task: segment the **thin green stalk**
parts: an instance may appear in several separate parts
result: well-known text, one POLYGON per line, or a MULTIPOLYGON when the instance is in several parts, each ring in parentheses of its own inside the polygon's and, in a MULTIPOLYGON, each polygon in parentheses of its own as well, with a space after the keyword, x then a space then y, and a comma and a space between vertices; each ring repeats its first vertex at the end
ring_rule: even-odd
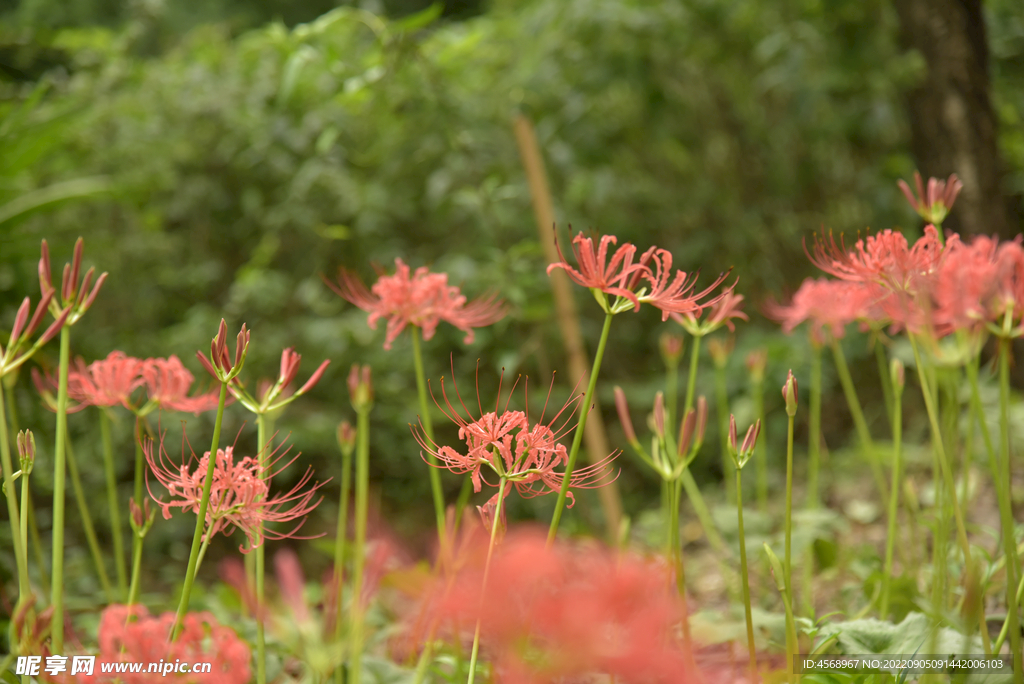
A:
POLYGON ((1007 575, 1007 601, 1008 623, 1014 667, 1014 675, 1016 684, 1024 683, 1024 664, 1022 660, 1020 625, 1018 611, 1019 601, 1015 599, 1013 589, 1017 582, 1017 573, 1020 566, 1014 536, 1010 482, 1012 475, 1010 460, 1009 405, 1009 368, 1010 346, 1009 338, 1001 338, 1000 343, 999 386, 1000 390, 1000 467, 1001 483, 997 480, 996 485, 1001 494, 1000 503, 1001 525, 1003 532, 1004 549, 1007 555, 1006 571, 1007 575))
POLYGON ((66 326, 61 329, 60 340, 59 373, 55 445, 54 454, 52 550, 51 605, 53 609, 51 624, 51 652, 58 654, 64 653, 64 605, 63 601, 64 579, 64 534, 65 500, 65 446, 67 434, 66 416, 68 395, 68 376, 70 349, 70 328, 66 326))
MULTIPOLYGON (((416 378, 422 425, 427 438, 432 442, 434 438, 428 395, 420 342, 420 329, 413 325, 411 331, 416 378)), ((436 522, 439 538, 443 540, 445 533, 444 506, 444 497, 437 460, 428 450, 426 457, 431 467, 428 468, 435 511, 436 522)))
POLYGON ((832 340, 831 345, 837 371, 851 415, 853 419, 864 457, 868 462, 882 501, 888 500, 887 486, 883 474, 857 394, 841 344, 838 340, 832 340))
MULTIPOLYGON (((339 512, 335 546, 334 567, 334 580, 336 584, 336 614, 334 634, 336 643, 340 644, 343 632, 343 600, 344 596, 343 583, 348 516, 349 495, 351 486, 352 464, 352 453, 350 448, 342 451, 342 462, 341 489, 339 497, 339 512)), ((343 681, 343 667, 338 667, 335 671, 335 681, 339 684, 343 681)))
POLYGON ((65 446, 68 470, 71 477, 73 491, 92 558, 102 587, 109 603, 114 603, 116 599, 105 567, 103 554, 100 549, 93 522, 90 514, 84 489, 81 483, 76 456, 69 439, 65 446))
POLYGON ((820 345, 813 344, 812 348, 809 423, 809 458, 807 508, 816 509, 820 504, 819 482, 820 462, 821 430, 822 369, 822 349, 820 345))
POLYGON ((135 423, 135 462, 134 485, 134 499, 139 506, 144 499, 144 489, 145 463, 142 445, 143 441, 143 431, 145 418, 137 416, 135 423))
POLYGON ((785 501, 785 518, 784 522, 785 528, 784 568, 786 588, 792 588, 791 555, 792 527, 792 492, 794 437, 795 411, 792 415, 788 415, 787 442, 786 492, 785 501))
POLYGON ((670 504, 671 508, 670 526, 671 532, 671 555, 676 571, 677 587, 683 610, 682 626, 684 649, 689 655, 691 646, 691 637, 686 589, 686 581, 680 529, 680 491, 678 487, 673 486, 669 488, 673 493, 670 504))
MULTIPOLYGON (((992 653, 999 653, 1008 635, 1009 625, 1009 610, 1007 617, 1004 621, 999 634, 992 648, 992 653)), ((1024 578, 1023 576, 1017 586, 1015 601, 1018 605, 1024 598, 1024 578)))
MULTIPOLYGON (((262 543, 256 548, 255 573, 257 617, 257 684, 266 684, 266 657, 264 612, 265 589, 265 540, 262 533, 262 523, 260 523, 258 533, 262 543)), ((266 482, 269 459, 270 445, 268 436, 272 431, 272 427, 267 424, 271 421, 264 413, 257 414, 257 422, 258 456, 261 481, 266 482)))
POLYGON ((43 552, 43 546, 35 515, 35 509, 31 490, 29 490, 28 511, 28 523, 30 539, 39 573, 39 581, 41 586, 48 586, 50 581, 46 568, 45 558, 43 552))
POLYGON ((21 495, 20 504, 21 508, 19 521, 20 527, 18 535, 20 545, 23 550, 27 550, 28 546, 28 521, 29 485, 30 475, 25 473, 23 468, 21 476, 21 495))
POLYGON ((350 651, 349 678, 350 684, 360 684, 363 646, 363 613, 361 600, 363 585, 368 511, 369 447, 369 406, 357 411, 356 489, 355 494, 355 536, 353 554, 353 577, 350 606, 350 632, 349 643, 350 651))
MULTIPOLYGON (((483 574, 481 592, 481 601, 485 598, 490 564, 495 544, 497 530, 500 524, 500 515, 507 478, 501 477, 499 481, 499 489, 491 529, 489 544, 483 574)), ((478 618, 475 630, 469 666, 468 684, 474 684, 479 647, 481 627, 481 623, 478 618)))
POLYGON ((894 398, 894 390, 888 367, 886 360, 886 355, 880 337, 880 333, 875 332, 873 342, 874 351, 882 388, 887 417, 890 421, 890 427, 893 427, 891 421, 895 407, 894 398))
POLYGON ((200 548, 203 544, 204 530, 206 526, 206 519, 216 462, 217 452, 227 393, 227 383, 222 381, 219 396, 210 453, 210 461, 208 465, 194 533, 180 601, 170 635, 170 641, 175 640, 180 632, 184 617, 188 610, 189 601, 197 570, 200 548))
POLYGON ((902 388, 897 384, 894 388, 893 394, 891 423, 893 432, 894 452, 892 468, 890 498, 888 512, 888 523, 884 570, 880 609, 880 618, 887 621, 890 596, 893 560, 895 544, 900 485, 902 474, 902 388))
MULTIPOLYGON (((732 464, 728 451, 728 399, 725 367, 715 367, 716 412, 720 443, 720 457, 722 461, 723 473, 728 473, 732 464)), ((736 494, 733 490, 734 483, 726 475, 724 479, 727 501, 736 501, 736 494)))
POLYGON ((665 407, 666 411, 665 425, 675 425, 678 406, 678 358, 673 361, 666 363, 666 394, 665 392, 666 403, 665 407))
POLYGON ((587 419, 593 398, 600 369, 611 325, 613 314, 608 313, 606 317, 595 356, 587 388, 580 409, 580 417, 575 432, 558 497, 556 502, 547 540, 549 545, 554 541, 564 507, 571 478, 579 451, 587 419))
POLYGON ((144 538, 133 531, 133 536, 138 537, 137 543, 133 543, 133 552, 131 578, 127 601, 129 607, 138 602, 141 570, 142 553, 142 549, 144 538))
POLYGON ((735 467, 735 483, 737 495, 736 499, 737 507, 739 544, 742 586, 742 593, 744 605, 749 656, 750 682, 757 682, 757 661, 755 644, 750 591, 743 516, 741 468, 735 467))
MULTIPOLYGON (((940 465, 945 486, 945 496, 952 502, 957 531, 957 537, 963 555, 965 572, 966 576, 970 576, 972 569, 972 560, 968 538, 960 505, 956 494, 950 467, 946 456, 933 393, 928 378, 928 374, 923 364, 915 334, 908 334, 910 340, 921 385, 932 433, 933 450, 940 465)), ((945 566, 945 556, 940 561, 945 566)), ((943 515, 943 520, 947 517, 943 515)))
POLYGON ((19 604, 27 599, 31 592, 29 582, 27 558, 27 549, 23 546, 20 531, 22 524, 20 520, 18 503, 15 484, 13 477, 15 471, 12 466, 11 449, 11 444, 7 429, 7 420, 3 394, 0 391, 0 456, 3 472, 5 497, 6 497, 18 575, 19 591, 19 604))
POLYGON ((764 382, 760 380, 754 382, 753 393, 755 408, 755 420, 760 421, 762 428, 759 433, 755 451, 755 460, 756 494, 759 512, 767 512, 768 506, 768 483, 767 474, 768 470, 767 453, 767 440, 763 388, 764 382))
POLYGON ((100 422, 108 500, 108 506, 114 547, 115 563, 118 580, 118 588, 123 600, 127 599, 128 583, 122 529, 117 491, 117 483, 114 465, 112 443, 110 429, 110 420, 105 410, 100 408, 100 422))

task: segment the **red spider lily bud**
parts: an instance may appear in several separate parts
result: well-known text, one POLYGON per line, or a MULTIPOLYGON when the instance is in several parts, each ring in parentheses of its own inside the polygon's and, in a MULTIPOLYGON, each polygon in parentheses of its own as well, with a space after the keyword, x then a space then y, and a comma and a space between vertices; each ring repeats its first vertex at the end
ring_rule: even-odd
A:
POLYGON ((34 313, 25 331, 26 336, 32 335, 41 322, 52 299, 53 293, 51 292, 43 296, 38 304, 34 313))
MULTIPOLYGON (((98 294, 108 275, 105 271, 97 280, 93 288, 85 302, 81 305, 80 310, 84 312, 90 308, 94 302, 98 294)), ((85 288, 83 286, 83 293, 85 288)))
POLYGON ((703 443, 708 419, 708 414, 707 401, 703 395, 698 398, 697 403, 696 436, 696 442, 698 446, 703 443))
POLYGON ((678 364, 682 356, 684 349, 684 337, 666 331, 659 337, 659 347, 664 363, 669 366, 674 366, 678 364))
POLYGON ((337 432, 337 439, 341 452, 347 457, 352 455, 356 445, 356 429, 347 421, 343 421, 338 425, 337 432))
POLYGON ((83 303, 87 295, 86 294, 95 274, 95 268, 91 267, 86 273, 78 292, 75 304, 76 307, 80 307, 83 303))
POLYGON ((23 329, 28 320, 30 309, 30 298, 26 296, 17 312, 14 324, 11 331, 9 340, 11 345, 18 340, 23 329))
POLYGON ((695 431, 697 420, 697 413, 695 409, 690 409, 681 423, 677 451, 679 456, 683 456, 688 453, 695 431))
POLYGON ((76 241, 74 249, 70 277, 70 291, 65 299, 69 301, 77 288, 84 246, 84 240, 80 236, 76 241))
POLYGON ((217 336, 211 342, 210 359, 206 359, 202 352, 197 352, 197 356, 205 369, 222 382, 228 382, 238 375, 242 367, 250 338, 250 334, 243 323, 236 339, 236 345, 234 362, 232 362, 227 345, 227 329, 226 322, 222 317, 217 336))
POLYGON ((728 443, 730 451, 735 454, 738 450, 737 428, 734 414, 730 414, 730 418, 728 432, 728 443))
POLYGON ((16 439, 18 452, 19 454, 22 472, 26 475, 31 472, 35 457, 36 447, 33 432, 26 430, 19 432, 16 439))
POLYGON ((135 502, 134 497, 130 497, 129 503, 130 521, 132 527, 138 535, 144 537, 152 524, 155 517, 155 510, 151 509, 149 498, 144 499, 142 508, 135 502))
POLYGON ((71 287, 72 289, 71 272, 72 269, 70 264, 65 264, 62 277, 61 296, 63 301, 66 302, 71 299, 71 287))
POLYGON ((748 456, 753 453, 761 427, 761 423, 758 419, 748 430, 741 447, 740 448, 740 453, 748 456))
POLYGON ((50 258, 47 241, 43 238, 41 246, 41 256, 38 267, 41 293, 45 297, 53 294, 52 277, 50 267, 50 258))
POLYGON ((620 386, 616 386, 614 389, 616 407, 622 427, 626 437, 630 444, 636 444, 638 442, 630 416, 627 400, 624 392, 620 386))
POLYGON ((59 331, 63 328, 67 321, 71 312, 71 308, 67 307, 62 311, 58 317, 46 330, 40 338, 40 343, 44 344, 52 339, 56 336, 59 331))
POLYGON ((926 221, 933 224, 941 224, 952 208, 955 201, 963 186, 956 174, 951 174, 947 180, 943 181, 933 177, 929 179, 926 192, 920 173, 915 170, 914 179, 917 193, 916 197, 908 184, 902 180, 898 180, 898 185, 911 207, 926 221))
POLYGON ((735 338, 730 335, 723 340, 722 338, 712 338, 707 341, 708 349, 716 368, 721 369, 725 367, 732 352, 735 346, 735 338))
POLYGON ((658 391, 655 398, 653 413, 653 426, 655 432, 659 438, 664 438, 665 432, 665 416, 664 397, 663 393, 658 391))
POLYGON ((329 359, 322 362, 321 364, 307 381, 296 393, 296 395, 301 395, 313 388, 319 381, 322 377, 330 363, 329 359))
POLYGON ((301 355, 297 353, 291 348, 287 348, 282 351, 279 376, 279 383, 283 386, 290 384, 294 379, 297 373, 301 360, 301 355))
POLYGON ((236 343, 235 358, 233 367, 240 368, 250 339, 250 332, 246 330, 245 324, 243 323, 236 339, 236 343))
POLYGON ((754 383, 759 384, 764 380, 766 367, 768 358, 768 353, 766 349, 762 348, 751 351, 747 356, 746 361, 746 365, 751 378, 754 383))
POLYGON ((790 368, 787 379, 782 389, 782 393, 785 401, 787 416, 794 417, 797 411, 798 399, 798 384, 790 368))
POLYGON ((892 384, 895 391, 902 392, 905 385, 905 371, 904 364, 898 359, 893 359, 890 366, 890 372, 892 384))
POLYGON ((348 379, 348 384, 352 406, 358 412, 368 410, 372 403, 373 397, 370 366, 366 365, 361 367, 357 364, 353 364, 348 379))

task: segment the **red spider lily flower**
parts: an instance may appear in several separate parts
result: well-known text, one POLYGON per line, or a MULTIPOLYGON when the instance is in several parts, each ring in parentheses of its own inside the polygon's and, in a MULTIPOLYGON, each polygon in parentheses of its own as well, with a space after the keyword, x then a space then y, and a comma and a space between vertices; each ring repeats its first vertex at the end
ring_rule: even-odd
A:
POLYGON ((703 320, 698 319, 703 312, 702 308, 682 314, 671 313, 671 317, 692 335, 696 337, 700 337, 710 334, 724 325, 732 332, 735 332, 735 326, 732 319, 738 319, 749 321, 748 316, 741 309, 744 296, 735 294, 731 286, 712 304, 707 308, 710 314, 703 320))
MULTIPOLYGON (((272 478, 296 460, 297 456, 281 466, 276 467, 285 454, 270 458, 264 468, 256 458, 245 457, 236 463, 233 446, 217 451, 206 523, 206 540, 221 531, 227 536, 235 527, 245 534, 249 548, 240 545, 241 552, 246 553, 262 544, 264 539, 283 539, 295 536, 309 514, 323 499, 313 500, 323 483, 318 482, 307 488, 314 474, 309 467, 297 484, 286 493, 270 498, 269 489, 272 478), (288 522, 303 518, 290 532, 281 533, 266 529, 266 523, 288 522)), ((191 472, 187 463, 174 464, 169 461, 162 436, 159 451, 151 439, 143 447, 150 469, 172 498, 169 502, 161 501, 151 494, 166 519, 170 519, 172 510, 177 507, 198 514, 211 453, 206 453, 191 472)))
MULTIPOLYGON (((569 399, 548 423, 543 423, 551 388, 539 420, 533 426, 526 412, 507 409, 514 389, 509 393, 504 410, 499 413, 499 398, 494 410, 474 419, 454 387, 458 401, 468 416, 464 416, 450 401, 442 380, 442 392, 446 406, 438 405, 448 418, 459 426, 459 438, 466 442, 466 453, 432 442, 421 426, 410 426, 419 445, 439 461, 439 466, 460 474, 470 474, 475 493, 481 491, 483 478, 479 470, 485 465, 514 485, 521 496, 529 498, 560 490, 565 474, 554 469, 567 463, 569 456, 564 445, 557 443, 576 425, 572 421, 580 399, 579 395, 569 399)), ((570 477, 570 488, 597 488, 611 481, 608 465, 619 453, 614 452, 597 463, 575 470, 570 477)), ((574 497, 569 491, 569 507, 573 505, 574 497)), ((487 505, 496 504, 496 494, 487 505)))
POLYGON ((140 414, 149 413, 155 406, 164 409, 198 414, 216 408, 218 403, 219 391, 215 389, 205 394, 199 394, 191 397, 187 395, 195 378, 174 354, 168 358, 151 358, 144 361, 140 371, 147 388, 148 400, 147 405, 140 409, 140 414))
POLYGON ((140 375, 144 361, 128 356, 120 351, 112 351, 105 360, 96 361, 86 366, 81 358, 77 359, 75 368, 68 373, 68 393, 70 397, 84 405, 107 407, 119 404, 130 410, 134 410, 130 399, 132 392, 146 382, 140 375))
POLYGON ((782 330, 788 334, 806 320, 811 323, 811 339, 818 344, 824 344, 831 340, 843 339, 847 325, 858 320, 879 320, 884 316, 877 304, 886 296, 879 288, 861 283, 808 278, 800 286, 789 305, 781 305, 771 301, 765 304, 764 311, 767 316, 782 323, 782 330))
POLYGON ((732 291, 731 287, 710 300, 701 303, 700 300, 705 298, 728 277, 728 273, 721 274, 711 285, 700 292, 694 293, 698 272, 690 275, 683 271, 677 270, 674 277, 671 276, 672 266, 672 255, 665 249, 651 248, 645 256, 649 255, 649 263, 653 264, 654 268, 645 268, 640 276, 650 284, 650 292, 639 292, 638 297, 640 302, 649 303, 662 311, 662 321, 667 320, 671 314, 681 315, 701 312, 702 308, 716 304, 732 291))
POLYGON ((914 179, 917 192, 916 197, 907 183, 901 179, 897 183, 906 198, 908 203, 926 222, 937 225, 941 223, 948 214, 963 186, 956 174, 951 174, 946 182, 933 177, 928 180, 927 192, 923 186, 921 174, 915 170, 914 179))
MULTIPOLYGON (((139 662, 157 663, 162 662, 173 668, 179 662, 191 665, 198 662, 211 663, 211 671, 207 673, 175 672, 171 669, 161 672, 160 680, 180 684, 246 684, 250 678, 250 648, 230 628, 220 625, 210 612, 188 613, 184 618, 182 631, 175 642, 168 643, 167 636, 175 620, 174 612, 167 612, 159 617, 150 615, 144 606, 136 604, 132 606, 112 605, 105 609, 101 617, 99 629, 100 661, 106 663, 139 662)), ((96 667, 96 681, 129 684, 148 684, 157 676, 144 670, 140 673, 120 672, 116 675, 103 673, 96 667)))
POLYGON ((103 272, 89 290, 95 271, 94 267, 88 270, 80 283, 79 278, 84 246, 84 241, 80 236, 75 244, 72 263, 66 264, 63 272, 61 288, 59 292, 54 288, 52 282, 48 244, 44 238, 41 245, 41 256, 38 267, 41 292, 44 298, 48 298, 50 310, 55 319, 65 318, 66 325, 74 325, 91 306, 95 300, 108 274, 103 272))
POLYGON ((368 321, 370 328, 375 330, 379 319, 388 319, 384 347, 388 350, 407 325, 413 325, 421 329, 424 340, 432 338, 440 322, 444 321, 466 333, 465 344, 473 342, 475 328, 488 326, 502 319, 506 313, 505 305, 492 294, 469 302, 458 287, 449 285, 447 273, 431 273, 427 267, 420 267, 410 277, 410 268, 399 258, 395 258, 396 272, 392 275, 381 275, 369 291, 356 274, 340 268, 337 286, 325 278, 325 283, 340 296, 370 314, 368 321))
POLYGON ((968 246, 959 242, 947 255, 940 267, 927 281, 927 301, 933 332, 938 338, 957 330, 977 330, 994 317, 1003 283, 1002 277, 1004 261, 1012 252, 1020 252, 1019 242, 999 244, 996 239, 977 235, 968 246))
POLYGON ((560 267, 576 283, 587 288, 626 299, 633 304, 634 310, 639 311, 640 303, 636 295, 628 285, 635 274, 642 272, 645 268, 644 264, 632 262, 637 248, 628 242, 617 248, 609 263, 608 258, 609 246, 617 244, 617 237, 609 235, 602 236, 596 252, 592 238, 584 237, 582 233, 577 233, 572 239, 572 248, 579 270, 569 265, 556 241, 555 241, 561 261, 548 265, 547 274, 560 267))
POLYGON ((629 555, 618 555, 595 546, 574 546, 560 542, 549 548, 541 531, 513 530, 494 552, 486 584, 483 580, 487 539, 477 539, 455 579, 441 578, 425 596, 433 616, 453 632, 467 625, 479 625, 482 646, 491 659, 498 684, 545 684, 556 681, 588 681, 593 675, 610 675, 616 681, 634 684, 665 684, 689 681, 694 674, 674 633, 684 614, 678 595, 673 591, 669 569, 629 555))
POLYGON ((853 250, 847 251, 842 240, 837 244, 831 234, 826 241, 823 236, 816 238, 813 255, 808 256, 814 264, 827 273, 846 281, 879 284, 894 292, 916 293, 918 281, 936 271, 946 254, 959 243, 959 236, 951 234, 944 247, 935 225, 927 225, 924 230, 924 234, 911 248, 903 234, 887 229, 875 235, 857 241, 853 250))

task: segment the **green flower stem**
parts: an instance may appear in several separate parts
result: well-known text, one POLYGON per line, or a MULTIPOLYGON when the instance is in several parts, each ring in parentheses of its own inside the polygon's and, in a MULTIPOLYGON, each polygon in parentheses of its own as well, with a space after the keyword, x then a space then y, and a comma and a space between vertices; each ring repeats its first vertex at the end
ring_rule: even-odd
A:
POLYGON ((788 591, 792 594, 791 550, 792 532, 792 491, 793 469, 794 433, 795 415, 788 415, 787 439, 785 515, 784 525, 785 530, 784 565, 785 583, 788 591))
MULTIPOLYGON (((5 496, 7 501, 8 510, 15 555, 19 587, 19 604, 23 601, 27 600, 31 592, 29 582, 27 558, 27 549, 22 543, 22 536, 20 532, 22 525, 20 518, 15 483, 13 476, 15 471, 12 466, 11 449, 11 443, 7 428, 7 420, 2 393, 0 393, 0 464, 2 464, 5 496)), ((28 511, 23 502, 23 510, 28 511)))
POLYGON ((884 348, 880 338, 880 333, 875 332, 873 344, 876 361, 880 378, 886 410, 887 419, 889 419, 891 428, 894 429, 892 423, 895 407, 894 398, 894 390, 884 348))
POLYGON ((742 583, 742 593, 744 605, 749 656, 750 682, 757 682, 757 662, 752 613, 746 548, 743 515, 741 469, 734 466, 735 472, 735 482, 737 494, 736 500, 737 504, 738 528, 740 562, 742 583))
POLYGON ((1011 649, 1014 666, 1014 679, 1016 684, 1024 683, 1024 665, 1022 661, 1020 625, 1018 610, 1020 600, 1015 597, 1013 589, 1017 585, 1019 562, 1014 536, 1014 522, 1012 514, 1011 489, 1010 439, 1008 410, 1009 406, 1009 378, 1010 338, 1001 338, 1000 343, 999 386, 1000 390, 1000 456, 999 461, 1000 477, 995 484, 1001 495, 999 503, 1003 535, 1004 549, 1007 556, 1006 570, 1007 578, 1007 620, 1011 641, 1011 649))
POLYGON ((144 499, 144 489, 145 463, 144 455, 142 446, 144 422, 145 418, 137 416, 135 427, 135 462, 134 485, 134 496, 136 504, 141 506, 144 499))
POLYGON ((81 482, 76 456, 69 440, 65 445, 68 470, 71 477, 73 491, 87 541, 100 582, 109 603, 114 603, 116 598, 105 567, 103 554, 100 549, 91 515, 88 506, 84 489, 81 482))
POLYGON ((695 394, 695 390, 702 337, 694 336, 692 345, 690 363, 688 374, 686 392, 684 401, 683 416, 694 406, 695 394))
POLYGON ((678 378, 679 374, 678 369, 678 357, 674 360, 666 363, 666 390, 665 394, 666 402, 665 408, 666 412, 665 424, 669 426, 675 425, 678 407, 678 378))
POLYGON ((29 485, 30 475, 25 473, 23 469, 21 476, 21 496, 20 503, 21 509, 20 514, 18 538, 20 544, 23 551, 26 551, 28 547, 28 514, 29 494, 30 490, 29 485))
MULTIPOLYGON (((998 636, 992 648, 992 653, 999 653, 1003 645, 1008 634, 1009 626, 1009 610, 1006 621, 1005 620, 998 636)), ((1015 603, 1019 604, 1024 598, 1024 578, 1023 576, 1017 586, 1015 598, 1015 603)))
POLYGON ((806 503, 808 509, 817 509, 820 504, 819 478, 820 468, 821 426, 822 376, 822 350, 821 346, 814 344, 812 348, 809 421, 809 455, 808 488, 806 503))
POLYGON ((369 406, 357 411, 357 438, 355 488, 355 534, 353 554, 353 578, 350 605, 350 625, 349 646, 350 650, 349 679, 350 684, 360 684, 363 646, 363 610, 361 598, 363 588, 368 510, 369 450, 369 406))
POLYGON ((227 383, 222 381, 219 396, 208 465, 198 512, 196 524, 181 597, 169 638, 172 642, 177 638, 181 630, 184 617, 187 612, 192 588, 198 567, 200 548, 203 544, 204 530, 206 526, 206 519, 215 468, 220 435, 223 419, 224 408, 227 395, 227 383))
MULTIPOLYGON (((728 399, 725 367, 715 367, 716 413, 720 444, 720 452, 722 461, 723 473, 728 473, 732 463, 728 451, 728 399)), ((724 479, 726 492, 726 501, 735 501, 734 483, 727 475, 724 479)))
MULTIPOLYGON (((500 525, 500 517, 507 478, 501 477, 499 481, 499 489, 491 529, 488 549, 483 574, 481 592, 481 610, 483 607, 483 601, 486 591, 490 564, 496 539, 497 530, 500 525)), ((481 628, 481 623, 478 618, 476 625, 469 666, 468 684, 474 684, 476 666, 478 657, 481 628)))
POLYGON ((141 570, 142 554, 142 549, 144 537, 133 530, 133 536, 138 538, 133 545, 133 552, 131 578, 127 601, 129 607, 138 602, 141 570))
POLYGON ((51 622, 51 652, 57 654, 64 653, 64 605, 63 601, 64 579, 64 536, 65 490, 65 446, 67 434, 66 414, 68 397, 68 376, 70 349, 70 328, 66 325, 61 329, 60 337, 59 374, 54 459, 53 498, 51 604, 53 610, 51 622))
MULTIPOLYGON (((264 610, 265 588, 265 541, 263 537, 262 524, 261 522, 258 531, 261 543, 255 550, 255 576, 257 613, 256 617, 257 627, 257 684, 266 684, 266 656, 264 610)), ((266 482, 269 465, 269 455, 271 448, 269 435, 272 431, 271 420, 263 413, 257 415, 258 458, 260 470, 260 480, 266 482)))
MULTIPOLYGON (((428 439, 433 443, 434 437, 428 395, 420 342, 420 331, 418 327, 412 325, 411 332, 418 396, 420 407, 421 419, 424 431, 428 439)), ((444 497, 438 464, 435 456, 427 452, 426 457, 430 466, 428 470, 435 511, 436 522, 439 538, 443 540, 445 533, 444 511, 445 511, 444 497)))
POLYGON ((966 573, 969 577, 972 562, 970 548, 963 516, 955 490, 950 467, 946 455, 940 426, 934 398, 926 370, 922 364, 922 360, 915 335, 908 334, 912 347, 932 432, 933 449, 935 453, 941 469, 947 497, 952 501, 958 539, 964 558, 966 573))
POLYGON ((553 543, 564 507, 571 478, 582 440, 586 424, 610 330, 613 314, 606 315, 598 346, 595 356, 586 392, 580 407, 580 416, 571 447, 549 530, 547 541, 549 545, 553 543))
POLYGON ((128 580, 124 552, 124 544, 117 491, 117 483, 114 465, 109 416, 104 409, 100 409, 100 422, 108 500, 108 504, 114 549, 115 561, 119 591, 123 600, 127 600, 128 588, 128 580))
POLYGON ((768 473, 766 422, 763 391, 763 380, 754 381, 752 390, 755 407, 755 419, 760 421, 761 427, 756 446, 755 457, 756 495, 759 511, 767 513, 768 505, 768 486, 767 471, 768 473))
POLYGON ((880 609, 880 617, 883 621, 888 619, 892 572, 896 533, 896 526, 902 470, 902 391, 897 385, 893 392, 891 422, 893 434, 893 446, 894 452, 891 477, 891 486, 888 513, 888 524, 880 609))
POLYGON ((888 501, 887 487, 884 477, 874 446, 856 391, 842 347, 838 340, 833 339, 831 345, 837 371, 851 415, 853 419, 863 454, 869 465, 882 501, 888 501))
POLYGON ((682 628, 684 649, 689 659, 691 646, 691 634, 689 620, 689 613, 687 600, 685 570, 680 529, 680 505, 681 491, 679 487, 673 485, 668 488, 672 495, 670 501, 671 510, 670 523, 671 536, 670 541, 670 550, 676 572, 677 587, 683 610, 682 628))
MULTIPOLYGON (((336 584, 336 615, 334 629, 334 637, 337 644, 341 643, 343 631, 343 613, 344 585, 343 581, 344 573, 346 539, 347 531, 349 498, 351 486, 352 466, 352 452, 342 450, 342 459, 341 489, 339 497, 339 506, 338 523, 335 543, 334 566, 334 580, 336 584)), ((335 671, 335 680, 337 684, 341 684, 343 677, 343 667, 338 667, 335 671)))
POLYGON ((43 545, 36 520, 34 504, 31 490, 28 491, 28 524, 30 539, 39 573, 39 581, 41 586, 48 586, 50 581, 46 568, 45 558, 43 552, 43 545))

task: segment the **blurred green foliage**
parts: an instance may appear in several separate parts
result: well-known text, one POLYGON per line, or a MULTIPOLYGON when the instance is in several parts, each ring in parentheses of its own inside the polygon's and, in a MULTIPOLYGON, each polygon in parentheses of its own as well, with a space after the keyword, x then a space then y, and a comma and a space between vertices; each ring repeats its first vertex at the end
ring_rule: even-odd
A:
MULTIPOLYGON (((883 0, 809 0, 781 5, 763 0, 663 2, 639 0, 495 0, 485 14, 462 22, 441 21, 438 6, 395 20, 354 8, 339 8, 294 28, 276 21, 238 35, 230 23, 200 25, 147 58, 147 23, 79 27, 48 34, 46 46, 66 64, 43 77, 51 90, 34 111, 38 121, 65 120, 44 154, 16 174, 23 190, 85 176, 110 178, 114 196, 72 204, 1 227, 0 309, 5 326, 21 296, 36 292, 35 263, 40 238, 48 238, 57 261, 68 258, 75 236, 86 236, 86 262, 112 274, 94 308, 73 334, 73 351, 91 361, 116 348, 140 357, 178 355, 202 376, 192 352, 205 348, 221 316, 254 331, 245 376, 272 376, 282 347, 296 346, 309 373, 326 356, 334 362, 315 392, 293 405, 278 425, 326 478, 339 475, 333 426, 351 413, 343 379, 351 362, 374 367, 373 471, 387 519, 404 530, 421 529, 429 503, 424 467, 406 427, 418 412, 408 339, 386 353, 362 312, 336 298, 320 280, 343 265, 373 279, 373 261, 392 271, 394 257, 447 272, 469 297, 497 290, 510 304, 510 316, 464 348, 459 331, 444 328, 426 345, 429 376, 454 373, 470 397, 478 358, 482 401, 494 401, 498 374, 529 373, 538 389, 564 364, 527 187, 510 125, 515 112, 532 118, 545 156, 560 223, 671 249, 680 268, 713 274, 733 267, 753 321, 743 325, 729 372, 736 413, 751 410, 742 357, 755 346, 769 347, 768 399, 770 452, 777 458, 785 421, 777 391, 790 366, 806 374, 807 346, 802 333, 786 339, 756 314, 765 298, 790 292, 811 272, 800 241, 822 227, 848 231, 918 224, 894 186, 913 171, 900 92, 922 74, 922 61, 897 47, 894 10, 883 0)), ((990 2, 994 79, 1009 193, 1024 189, 1024 9, 1012 0, 990 2)), ((657 347, 659 311, 621 314, 613 327, 600 398, 607 409, 615 383, 627 388, 638 425, 663 381, 657 347)), ((623 455, 621 484, 631 513, 655 505, 654 480, 623 455)), ((826 438, 841 444, 849 427, 843 408, 826 401, 826 438)), ((586 339, 594 344, 601 320, 588 294, 578 290, 586 339)), ((712 436, 695 467, 702 480, 715 477, 717 441, 712 436)), ((36 87, 9 81, 0 88, 12 108, 36 87)), ((23 377, 25 422, 44 420, 23 377)), ((514 502, 514 516, 547 510, 551 501, 514 502)), ((568 397, 576 380, 559 373, 554 402, 568 397)), ((207 439, 203 420, 190 419, 189 431, 198 449, 207 439)), ((242 429, 243 412, 231 408, 225 436, 242 429)), ((866 365, 864 392, 877 394, 873 365, 866 365)), ((611 412, 605 411, 614 445, 625 445, 611 412)), ((330 530, 331 503, 310 531, 330 530)), ((710 370, 703 370, 698 392, 712 394, 710 370)), ((122 432, 125 477, 133 447, 122 432)), ((238 439, 251 448, 255 431, 250 425, 238 439)), ((869 353, 858 336, 852 357, 869 353)), ((440 439, 455 439, 454 428, 443 426, 440 439)), ((83 418, 83 438, 95 437, 83 418)), ((459 481, 445 482, 453 498, 459 481)))

